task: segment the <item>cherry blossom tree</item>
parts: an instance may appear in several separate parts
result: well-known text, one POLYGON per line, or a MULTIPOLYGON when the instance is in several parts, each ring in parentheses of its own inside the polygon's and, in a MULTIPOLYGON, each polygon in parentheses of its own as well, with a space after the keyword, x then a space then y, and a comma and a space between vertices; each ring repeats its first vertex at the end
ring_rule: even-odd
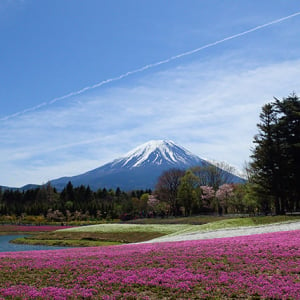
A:
POLYGON ((218 201, 219 207, 223 208, 226 214, 228 206, 229 204, 229 200, 234 194, 234 188, 232 184, 222 184, 216 192, 216 197, 218 201))
POLYGON ((215 190, 210 186, 205 185, 200 187, 201 189, 202 194, 201 195, 203 206, 207 208, 210 208, 212 202, 215 197, 215 190))

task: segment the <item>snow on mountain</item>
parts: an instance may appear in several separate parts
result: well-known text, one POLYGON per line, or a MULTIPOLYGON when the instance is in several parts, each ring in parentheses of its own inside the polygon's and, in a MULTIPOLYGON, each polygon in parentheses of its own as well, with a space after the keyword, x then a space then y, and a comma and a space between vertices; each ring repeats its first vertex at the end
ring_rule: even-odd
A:
POLYGON ((124 156, 102 166, 82 174, 71 177, 67 177, 51 180, 51 184, 59 190, 63 189, 70 180, 74 186, 88 185, 94 190, 101 188, 110 188, 115 189, 118 187, 124 190, 150 189, 154 189, 158 178, 163 172, 172 168, 177 168, 185 170, 194 166, 206 166, 211 164, 202 159, 180 146, 169 140, 153 140, 139 146, 126 154, 124 156))
POLYGON ((177 165, 189 165, 193 162, 197 162, 201 163, 201 159, 182 147, 177 146, 174 142, 167 140, 153 140, 141 145, 127 153, 124 157, 116 160, 111 165, 114 166, 122 164, 122 167, 131 168, 140 167, 147 164, 157 165, 159 166, 164 164, 177 165))

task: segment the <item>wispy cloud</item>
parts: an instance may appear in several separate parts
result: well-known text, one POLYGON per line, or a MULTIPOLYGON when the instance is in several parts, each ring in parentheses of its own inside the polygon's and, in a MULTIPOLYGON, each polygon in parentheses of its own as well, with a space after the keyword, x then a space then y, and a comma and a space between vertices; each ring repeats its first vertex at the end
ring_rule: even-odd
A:
POLYGON ((28 177, 31 182, 39 183, 65 175, 75 175, 101 165, 127 152, 132 148, 150 139, 161 138, 171 139, 202 157, 226 161, 240 168, 249 157, 251 144, 255 132, 261 105, 272 100, 274 96, 281 98, 294 91, 299 93, 300 60, 288 61, 280 63, 241 63, 240 59, 225 56, 202 63, 196 62, 141 77, 132 87, 120 87, 92 94, 78 95, 68 105, 50 106, 42 110, 29 112, 17 118, 5 120, 0 129, 1 144, 0 153, 1 168, 6 170, 5 174, 1 173, 0 180, 2 184, 18 185, 28 183, 28 177))

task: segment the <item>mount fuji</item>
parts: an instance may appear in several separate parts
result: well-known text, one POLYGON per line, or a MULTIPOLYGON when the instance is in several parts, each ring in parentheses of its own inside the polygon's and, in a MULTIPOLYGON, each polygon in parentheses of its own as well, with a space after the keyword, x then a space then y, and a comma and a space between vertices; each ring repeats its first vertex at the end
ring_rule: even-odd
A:
MULTIPOLYGON (((51 185, 55 187, 59 190, 63 189, 69 181, 75 186, 85 185, 89 185, 91 189, 96 190, 100 188, 110 188, 115 189, 118 187, 122 190, 154 189, 158 178, 162 172, 172 168, 177 168, 185 170, 194 166, 206 166, 211 164, 208 161, 204 160, 185 149, 168 140, 152 140, 128 152, 125 156, 83 174, 71 177, 64 177, 57 179, 51 181, 51 185)), ((242 178, 236 177, 236 183, 242 178)))

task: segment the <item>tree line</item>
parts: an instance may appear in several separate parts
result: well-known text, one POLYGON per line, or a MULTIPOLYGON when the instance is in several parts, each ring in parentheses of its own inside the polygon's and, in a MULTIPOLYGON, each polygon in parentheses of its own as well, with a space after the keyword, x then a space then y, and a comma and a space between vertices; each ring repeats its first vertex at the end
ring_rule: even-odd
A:
POLYGON ((127 192, 121 191, 119 187, 115 190, 103 188, 96 191, 92 191, 89 186, 82 185, 78 187, 74 187, 70 181, 60 193, 49 183, 34 189, 30 189, 26 191, 14 190, 0 190, 0 217, 5 220, 4 216, 15 216, 22 220, 26 220, 31 218, 25 216, 40 216, 41 222, 51 221, 60 222, 95 220, 123 218, 128 218, 133 215, 145 215, 146 211, 146 202, 150 193, 151 195, 151 190, 138 190, 127 192))
POLYGON ((258 133, 254 138, 254 147, 252 151, 251 160, 245 169, 248 178, 244 183, 232 184, 234 169, 225 163, 203 165, 186 170, 172 169, 163 172, 158 179, 154 192, 150 190, 140 190, 128 192, 103 188, 93 192, 89 186, 74 187, 70 181, 60 193, 49 183, 43 186, 26 191, 0 190, 0 220, 7 216, 39 216, 41 221, 73 221, 111 219, 119 218, 123 220, 146 217, 185 216, 207 213, 211 214, 236 213, 259 214, 281 214, 300 211, 300 100, 294 93, 288 97, 268 103, 263 106, 258 126, 258 133))
POLYGON ((242 184, 238 185, 231 184, 233 177, 231 167, 223 163, 216 165, 208 165, 195 167, 186 171, 179 169, 171 169, 164 172, 158 179, 154 193, 150 190, 136 190, 128 192, 122 191, 118 188, 114 190, 105 188, 92 191, 89 186, 74 187, 70 181, 60 193, 50 183, 28 191, 12 190, 0 190, 0 220, 10 220, 9 215, 23 222, 32 220, 31 216, 36 216, 35 220, 41 222, 64 222, 111 219, 129 220, 135 218, 179 216, 188 216, 193 214, 234 213, 244 212, 249 213, 253 212, 253 208, 248 205, 242 203, 241 196, 242 184))
POLYGON ((247 183, 234 183, 234 169, 226 163, 219 163, 209 165, 197 166, 184 171, 176 168, 165 171, 159 178, 156 186, 155 193, 160 200, 168 204, 170 214, 176 216, 182 215, 189 216, 199 214, 207 214, 242 213, 253 214, 257 211, 257 207, 246 197, 247 183))

